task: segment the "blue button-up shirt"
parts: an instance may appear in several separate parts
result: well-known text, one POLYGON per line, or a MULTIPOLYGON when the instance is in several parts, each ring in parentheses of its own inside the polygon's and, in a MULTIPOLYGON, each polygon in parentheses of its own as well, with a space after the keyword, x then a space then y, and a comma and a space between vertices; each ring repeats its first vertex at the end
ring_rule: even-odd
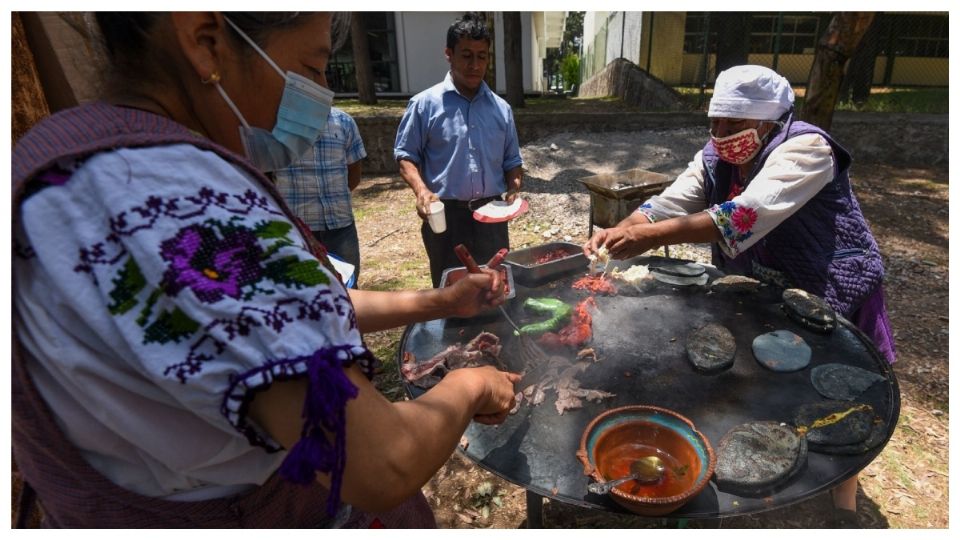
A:
POLYGON ((395 160, 406 159, 418 165, 423 179, 429 189, 444 199, 468 200, 499 195, 507 190, 504 173, 523 164, 520 153, 516 128, 511 107, 483 82, 472 101, 457 92, 449 72, 444 81, 416 95, 410 100, 397 132, 394 150, 395 160))

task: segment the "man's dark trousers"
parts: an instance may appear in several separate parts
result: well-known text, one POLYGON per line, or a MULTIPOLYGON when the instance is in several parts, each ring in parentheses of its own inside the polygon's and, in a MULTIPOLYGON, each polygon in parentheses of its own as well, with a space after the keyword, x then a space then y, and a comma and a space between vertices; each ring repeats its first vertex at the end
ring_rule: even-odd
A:
POLYGON ((439 287, 443 271, 448 268, 464 266, 457 257, 454 248, 457 244, 464 243, 478 264, 483 266, 500 248, 509 248, 508 222, 496 223, 480 223, 473 218, 473 208, 481 206, 485 201, 475 201, 471 204, 466 201, 449 200, 443 199, 447 229, 444 233, 435 234, 425 221, 421 228, 421 234, 430 263, 431 276, 434 287, 439 287))

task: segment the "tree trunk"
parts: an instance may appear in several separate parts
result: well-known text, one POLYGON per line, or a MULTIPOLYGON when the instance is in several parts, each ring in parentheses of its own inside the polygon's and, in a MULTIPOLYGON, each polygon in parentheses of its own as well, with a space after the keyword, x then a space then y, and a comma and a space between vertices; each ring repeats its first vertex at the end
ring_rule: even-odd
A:
POLYGON ((850 60, 840 91, 840 101, 850 100, 859 106, 864 104, 869 97, 873 81, 877 55, 880 50, 881 30, 884 20, 883 14, 878 14, 864 35, 855 53, 850 60))
POLYGON ((490 34, 490 49, 488 57, 487 72, 484 79, 491 91, 496 92, 497 87, 496 78, 496 54, 497 50, 496 43, 496 33, 498 30, 495 25, 495 12, 484 12, 485 21, 490 34))
POLYGON ((730 67, 747 64, 750 44, 750 30, 751 14, 740 12, 719 12, 711 14, 711 26, 717 29, 717 53, 715 70, 717 74, 730 67))
POLYGON ((826 31, 817 44, 816 52, 808 80, 805 103, 801 112, 801 119, 825 130, 829 130, 843 77, 843 72, 845 64, 855 50, 874 19, 875 12, 846 12, 834 14, 826 31))
POLYGON ((13 12, 11 29, 12 39, 12 93, 11 97, 12 109, 12 143, 14 143, 39 121, 50 114, 50 110, 41 83, 33 55, 27 42, 25 30, 19 12, 13 12))
POLYGON ((506 85, 506 100, 514 108, 524 107, 523 82, 522 33, 520 12, 503 12, 504 61, 506 85))
POLYGON ((362 12, 352 12, 351 17, 350 28, 352 48, 359 103, 370 105, 377 103, 377 99, 372 67, 369 51, 368 40, 365 23, 362 12))

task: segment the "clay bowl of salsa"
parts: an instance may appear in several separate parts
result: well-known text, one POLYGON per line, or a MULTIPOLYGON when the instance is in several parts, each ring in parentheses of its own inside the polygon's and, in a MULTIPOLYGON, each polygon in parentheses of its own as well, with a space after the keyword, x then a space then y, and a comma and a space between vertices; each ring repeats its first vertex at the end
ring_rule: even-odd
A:
POLYGON ((608 495, 625 508, 640 515, 657 516, 667 514, 681 507, 700 493, 707 485, 714 472, 717 459, 708 440, 688 419, 670 410, 653 406, 635 405, 609 410, 594 418, 583 433, 577 455, 584 467, 584 472, 598 483, 629 476, 632 462, 647 456, 658 456, 666 467, 664 473, 657 483, 646 484, 630 481, 613 488, 608 495))

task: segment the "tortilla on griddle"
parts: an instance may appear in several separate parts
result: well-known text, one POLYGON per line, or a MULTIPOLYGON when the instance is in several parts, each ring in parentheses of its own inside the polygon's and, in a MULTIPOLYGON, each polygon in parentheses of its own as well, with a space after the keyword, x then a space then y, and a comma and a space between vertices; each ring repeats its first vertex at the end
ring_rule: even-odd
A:
POLYGON ((709 278, 708 274, 704 273, 697 276, 678 276, 662 272, 659 268, 651 268, 650 273, 656 280, 667 284, 679 286, 704 285, 708 282, 709 278))
POLYGON ((834 310, 825 300, 802 289, 785 289, 782 295, 784 303, 783 308, 789 318, 809 329, 817 332, 828 333, 836 327, 836 314, 834 310))
POLYGON ((805 438, 791 425, 774 421, 759 421, 738 425, 726 433, 719 443, 716 470, 716 484, 721 491, 743 496, 762 496, 773 492, 800 471, 806 463, 807 445, 805 438))
POLYGON ((819 451, 821 447, 855 445, 866 441, 872 432, 875 414, 871 405, 831 400, 802 405, 797 409, 794 420, 797 426, 806 427, 806 437, 812 449, 819 451), (829 422, 824 425, 816 427, 817 420, 829 422), (831 419, 831 415, 837 415, 831 419))
POLYGON ((829 399, 853 401, 861 394, 875 383, 885 380, 883 376, 865 369, 838 363, 831 363, 819 366, 811 370, 811 381, 816 390, 823 396, 829 399))
POLYGON ((755 357, 760 364, 773 371, 780 372, 793 372, 804 368, 809 364, 812 352, 802 337, 787 330, 778 330, 755 337, 751 346, 755 357))
POLYGON ((674 264, 655 267, 651 267, 650 270, 677 277, 696 277, 706 273, 706 268, 700 264, 689 262, 690 263, 678 264, 674 264))
POLYGON ((756 291, 760 287, 761 282, 755 279, 741 275, 728 275, 718 278, 712 282, 710 287, 711 291, 718 292, 747 293, 756 291))
POLYGON ((810 444, 810 449, 822 453, 841 455, 852 455, 864 453, 874 448, 884 441, 886 436, 886 427, 883 421, 879 416, 875 416, 873 420, 872 428, 867 438, 863 441, 849 445, 830 445, 810 444))
POLYGON ((714 374, 728 369, 733 365, 736 351, 736 344, 733 334, 725 327, 714 323, 710 323, 692 333, 687 340, 686 347, 688 358, 697 370, 709 374, 714 374))

